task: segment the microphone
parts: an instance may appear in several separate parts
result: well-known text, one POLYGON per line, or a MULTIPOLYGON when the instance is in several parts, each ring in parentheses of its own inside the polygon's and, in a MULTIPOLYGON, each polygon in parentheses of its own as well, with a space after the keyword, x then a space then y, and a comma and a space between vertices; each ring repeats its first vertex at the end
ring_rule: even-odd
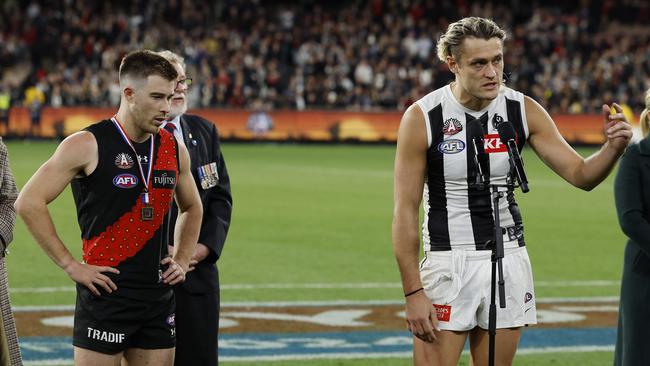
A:
POLYGON ((479 120, 475 119, 467 122, 467 142, 472 147, 474 164, 477 173, 476 177, 475 186, 481 190, 485 188, 489 178, 486 174, 489 174, 488 167, 488 157, 484 149, 484 132, 479 120))
POLYGON ((516 145, 516 133, 511 122, 507 121, 504 121, 496 126, 501 142, 506 146, 509 156, 511 170, 514 170, 517 181, 523 193, 525 193, 529 191, 527 178, 523 166, 523 162, 516 145))

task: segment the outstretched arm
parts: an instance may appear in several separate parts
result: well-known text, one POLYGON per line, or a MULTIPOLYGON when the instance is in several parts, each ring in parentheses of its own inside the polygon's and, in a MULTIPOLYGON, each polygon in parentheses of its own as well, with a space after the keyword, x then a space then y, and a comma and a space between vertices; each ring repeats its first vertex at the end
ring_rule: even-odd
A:
POLYGON ((631 127, 625 118, 619 105, 614 102, 613 106, 615 113, 611 114, 610 106, 603 105, 604 130, 607 140, 600 150, 586 159, 581 157, 562 137, 550 116, 539 104, 529 97, 525 97, 525 108, 530 134, 529 139, 531 146, 546 165, 571 184, 585 190, 590 190, 594 188, 608 176, 618 159, 624 152, 632 136, 631 127))
POLYGON ((47 206, 51 202, 56 199, 75 176, 82 173, 88 175, 94 170, 97 164, 97 143, 93 135, 88 132, 79 132, 68 137, 59 146, 51 158, 42 165, 26 184, 21 191, 15 203, 16 210, 35 239, 48 256, 76 282, 82 284, 99 297, 100 293, 96 286, 100 286, 109 293, 118 288, 103 272, 120 273, 117 269, 111 267, 82 264, 75 259, 61 240, 57 233, 47 206))
MULTIPOLYGON (((421 202, 425 177, 427 142, 425 124, 423 113, 418 105, 412 105, 405 113, 402 119, 398 134, 395 164, 394 193, 394 211, 392 229, 393 250, 397 260, 401 276, 404 294, 408 294, 423 287, 421 282, 419 270, 419 209, 421 202)), ((430 300, 422 290, 406 297, 406 320, 410 331, 416 336, 426 342, 433 342, 435 335, 433 330, 437 323, 437 319, 430 300)))

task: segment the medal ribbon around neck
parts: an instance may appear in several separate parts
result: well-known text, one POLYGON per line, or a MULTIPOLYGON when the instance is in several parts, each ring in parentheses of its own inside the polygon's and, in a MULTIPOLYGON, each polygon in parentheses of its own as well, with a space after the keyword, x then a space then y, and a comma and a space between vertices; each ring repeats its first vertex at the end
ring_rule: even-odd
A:
POLYGON ((152 172, 153 160, 154 156, 154 138, 152 134, 150 134, 150 148, 149 157, 147 163, 147 175, 145 176, 144 172, 140 163, 137 152, 126 132, 120 123, 115 116, 110 119, 114 124, 120 133, 123 139, 131 149, 133 151, 138 162, 137 166, 138 166, 141 178, 144 184, 144 192, 142 195, 142 199, 143 203, 148 205, 150 203, 149 194, 149 184, 152 172))

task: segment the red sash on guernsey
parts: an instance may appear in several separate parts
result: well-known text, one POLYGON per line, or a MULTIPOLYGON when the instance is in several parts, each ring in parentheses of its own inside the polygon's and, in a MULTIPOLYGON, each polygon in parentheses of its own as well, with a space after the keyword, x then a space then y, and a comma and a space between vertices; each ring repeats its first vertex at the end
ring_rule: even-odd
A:
MULTIPOLYGON (((161 226, 166 214, 170 208, 173 197, 173 190, 158 188, 154 188, 150 181, 150 200, 155 213, 152 221, 141 221, 141 210, 143 206, 142 200, 138 197, 135 204, 130 211, 121 216, 116 222, 107 227, 105 231, 97 236, 87 240, 83 240, 83 258, 86 264, 115 267, 123 261, 139 252, 161 226)), ((168 132, 160 129, 160 143, 153 170, 173 170, 178 180, 178 167, 175 138, 168 132)))

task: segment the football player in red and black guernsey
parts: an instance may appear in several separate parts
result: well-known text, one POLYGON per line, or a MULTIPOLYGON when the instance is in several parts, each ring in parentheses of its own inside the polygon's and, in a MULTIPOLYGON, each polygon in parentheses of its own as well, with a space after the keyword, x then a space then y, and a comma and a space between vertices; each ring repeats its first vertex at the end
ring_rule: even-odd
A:
POLYGON ((129 365, 173 365, 175 345, 175 302, 172 286, 184 281, 198 237, 202 214, 202 205, 190 171, 190 159, 186 148, 176 142, 172 134, 160 129, 168 114, 178 75, 173 65, 151 51, 136 51, 125 56, 120 67, 121 102, 117 115, 92 125, 66 138, 47 162, 41 166, 24 187, 15 205, 19 214, 38 243, 53 261, 77 283, 77 297, 73 340, 76 365, 119 365, 123 357, 129 365), (47 207, 64 189, 69 182, 72 186, 83 243, 83 261, 77 261, 58 236, 47 207), (179 216, 176 224, 174 253, 168 253, 167 217, 174 198, 179 208, 179 216))

